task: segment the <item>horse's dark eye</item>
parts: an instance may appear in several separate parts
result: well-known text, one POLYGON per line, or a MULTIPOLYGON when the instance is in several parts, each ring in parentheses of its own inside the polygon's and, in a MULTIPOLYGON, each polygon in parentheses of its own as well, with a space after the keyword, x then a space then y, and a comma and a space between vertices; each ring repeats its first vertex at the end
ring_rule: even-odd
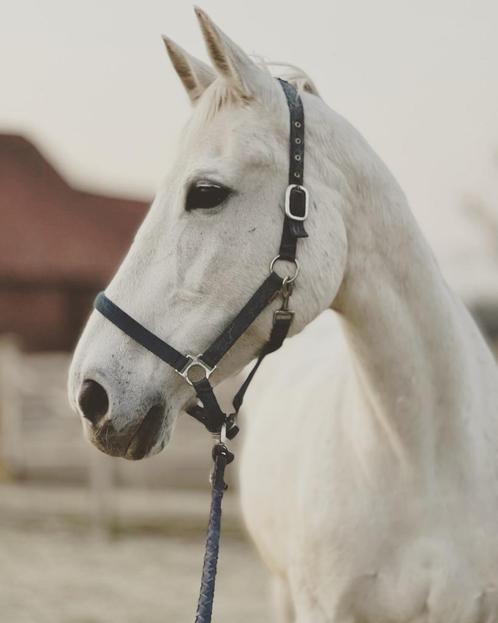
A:
POLYGON ((190 211, 198 209, 207 209, 216 207, 220 204, 229 196, 231 191, 227 188, 221 185, 206 181, 198 181, 189 188, 186 199, 186 210, 190 211))

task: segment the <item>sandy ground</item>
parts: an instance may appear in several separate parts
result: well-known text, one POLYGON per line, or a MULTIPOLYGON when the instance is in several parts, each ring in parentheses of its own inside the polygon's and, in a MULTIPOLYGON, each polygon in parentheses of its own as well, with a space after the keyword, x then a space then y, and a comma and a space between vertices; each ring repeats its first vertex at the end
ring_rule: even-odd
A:
MULTIPOLYGON (((211 439, 193 419, 183 417, 169 449, 158 457, 139 463, 118 462, 99 453, 83 441, 79 421, 68 413, 64 397, 66 355, 30 357, 25 372, 32 381, 32 394, 24 397, 20 414, 8 437, 5 426, 0 444, 5 451, 3 482, 0 476, 0 623, 182 623, 194 621, 203 554, 203 542, 209 507, 208 475, 211 465, 211 439), (48 386, 53 400, 40 400, 48 386), (117 537, 107 538, 104 526, 117 537)), ((264 623, 268 621, 267 574, 243 535, 234 482, 224 500, 223 536, 214 620, 218 623, 264 623)), ((235 470, 228 475, 234 481, 235 470)))
MULTIPOLYGON (((65 529, 28 531, 3 526, 0 531, 0 622, 5 623, 183 623, 194 620, 196 602, 203 551, 201 539, 181 539, 124 535, 115 540, 105 540, 85 531, 81 533, 65 529)), ((215 623, 264 623, 268 620, 268 585, 266 572, 249 545, 239 539, 225 538, 222 547, 214 616, 215 623)))

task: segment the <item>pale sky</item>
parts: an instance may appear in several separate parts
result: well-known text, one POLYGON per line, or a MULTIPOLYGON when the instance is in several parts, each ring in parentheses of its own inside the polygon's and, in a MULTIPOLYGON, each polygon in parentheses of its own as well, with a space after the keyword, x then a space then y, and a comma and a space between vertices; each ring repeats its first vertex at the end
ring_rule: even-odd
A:
MULTIPOLYGON (((223 29, 248 52, 300 65, 312 76, 327 103, 346 117, 362 132, 398 178, 451 284, 468 299, 498 292, 498 249, 493 262, 491 248, 497 238, 470 220, 463 205, 466 195, 482 197, 498 215, 498 6, 497 0, 254 0, 198 0, 200 4, 223 29)), ((174 156, 178 131, 189 115, 189 103, 164 51, 160 33, 165 33, 192 53, 207 59, 190 2, 173 0, 0 0, 0 131, 22 132, 33 138, 73 184, 108 192, 151 198, 174 156)))

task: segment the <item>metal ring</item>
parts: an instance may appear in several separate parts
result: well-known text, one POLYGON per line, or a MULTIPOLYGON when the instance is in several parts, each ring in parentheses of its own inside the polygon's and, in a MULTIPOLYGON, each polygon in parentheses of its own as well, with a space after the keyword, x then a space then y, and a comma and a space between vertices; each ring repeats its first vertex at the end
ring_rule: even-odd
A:
POLYGON ((189 385, 193 386, 193 382, 200 382, 201 380, 208 379, 212 373, 216 368, 216 366, 212 367, 209 366, 201 360, 202 355, 195 356, 190 354, 186 355, 189 360, 184 368, 178 372, 186 381, 189 385), (196 369, 201 369, 204 373, 204 375, 199 377, 197 380, 191 379, 189 375, 190 371, 196 369))
POLYGON ((185 378, 190 385, 193 385, 194 379, 189 375, 194 371, 198 370, 203 372, 202 373, 197 382, 208 378, 208 372, 205 366, 204 366, 199 362, 195 361, 190 364, 185 372, 185 378))
POLYGON ((270 262, 270 273, 274 272, 274 267, 277 261, 285 261, 293 263, 295 268, 294 274, 290 276, 283 277, 286 284, 291 284, 295 281, 299 274, 300 270, 300 265, 297 259, 287 260, 281 259, 280 255, 278 255, 270 262))

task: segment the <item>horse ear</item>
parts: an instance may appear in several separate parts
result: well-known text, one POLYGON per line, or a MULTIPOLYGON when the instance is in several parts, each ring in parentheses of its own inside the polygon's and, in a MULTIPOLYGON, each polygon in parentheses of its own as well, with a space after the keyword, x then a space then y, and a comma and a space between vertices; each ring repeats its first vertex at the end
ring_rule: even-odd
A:
POLYGON ((241 48, 216 26, 206 13, 195 6, 195 10, 211 61, 217 70, 242 98, 250 98, 263 88, 273 82, 268 74, 261 70, 241 48))
POLYGON ((211 67, 191 55, 169 38, 163 35, 163 40, 168 54, 176 72, 183 84, 192 103, 194 103, 198 100, 205 90, 216 78, 216 74, 211 67))

